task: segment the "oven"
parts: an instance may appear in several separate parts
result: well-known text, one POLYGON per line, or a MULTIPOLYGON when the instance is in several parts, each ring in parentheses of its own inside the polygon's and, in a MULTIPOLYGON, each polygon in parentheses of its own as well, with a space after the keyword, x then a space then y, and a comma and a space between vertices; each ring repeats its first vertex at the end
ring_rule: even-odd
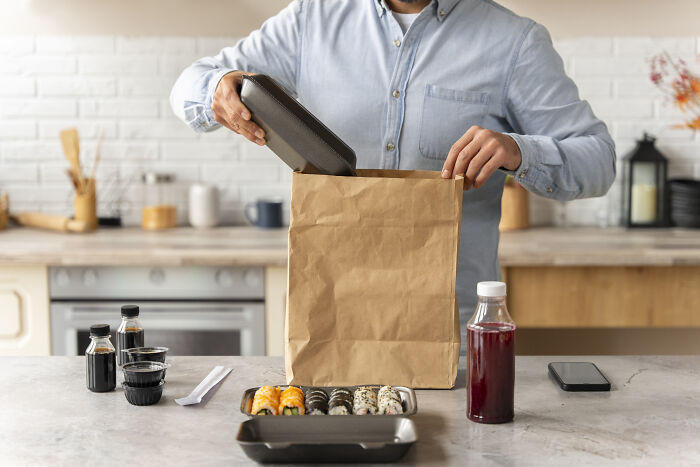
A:
POLYGON ((89 342, 89 328, 91 324, 106 323, 111 325, 113 337, 121 320, 120 305, 133 303, 140 306, 140 320, 144 329, 145 344, 149 346, 164 346, 169 348, 169 355, 265 355, 264 291, 264 272, 262 268, 188 266, 168 267, 52 267, 49 271, 52 355, 82 355, 89 342))

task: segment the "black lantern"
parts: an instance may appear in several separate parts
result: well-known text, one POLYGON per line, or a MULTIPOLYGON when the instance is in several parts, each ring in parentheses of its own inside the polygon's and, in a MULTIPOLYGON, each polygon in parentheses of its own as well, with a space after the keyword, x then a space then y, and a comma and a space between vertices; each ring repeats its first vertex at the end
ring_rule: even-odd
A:
POLYGON ((643 140, 637 142, 637 147, 624 158, 623 177, 624 184, 623 197, 623 223, 627 228, 646 227, 665 227, 669 225, 669 219, 666 199, 667 159, 655 148, 655 139, 645 133, 643 140))

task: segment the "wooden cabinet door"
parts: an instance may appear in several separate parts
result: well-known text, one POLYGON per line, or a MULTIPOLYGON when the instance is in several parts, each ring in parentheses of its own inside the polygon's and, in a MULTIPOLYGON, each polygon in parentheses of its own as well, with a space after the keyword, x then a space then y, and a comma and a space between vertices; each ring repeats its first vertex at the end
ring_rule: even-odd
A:
POLYGON ((43 266, 0 266, 0 355, 50 355, 50 328, 47 267, 43 266))

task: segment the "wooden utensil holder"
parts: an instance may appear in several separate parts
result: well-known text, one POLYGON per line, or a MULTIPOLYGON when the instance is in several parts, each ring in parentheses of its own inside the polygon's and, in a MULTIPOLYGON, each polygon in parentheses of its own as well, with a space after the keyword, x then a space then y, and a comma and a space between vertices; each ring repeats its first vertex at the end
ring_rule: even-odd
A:
POLYGON ((529 219, 529 194, 522 186, 513 183, 504 185, 501 208, 501 218, 499 226, 499 231, 503 232, 507 231, 524 229, 528 228, 530 224, 529 219))
POLYGON ((75 192, 74 205, 74 219, 85 222, 87 225, 89 230, 95 230, 98 226, 98 221, 96 209, 97 204, 96 199, 95 180, 91 178, 86 180, 84 192, 75 192))

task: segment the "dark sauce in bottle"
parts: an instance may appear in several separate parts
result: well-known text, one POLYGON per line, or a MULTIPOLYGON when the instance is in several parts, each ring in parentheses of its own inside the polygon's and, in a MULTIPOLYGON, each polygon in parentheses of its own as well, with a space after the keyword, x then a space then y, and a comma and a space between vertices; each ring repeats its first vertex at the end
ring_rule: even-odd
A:
POLYGON ((94 392, 106 392, 114 390, 116 386, 116 364, 115 353, 113 349, 103 348, 97 348, 94 353, 90 353, 86 354, 87 370, 87 385, 88 389, 94 392))
POLYGON ((481 323, 468 326, 468 358, 467 381, 467 415, 470 420, 481 423, 502 423, 511 421, 514 417, 514 389, 515 367, 514 349, 515 327, 509 324, 501 323, 481 323))
POLYGON ((121 350, 144 346, 144 330, 140 328, 135 328, 129 327, 117 333, 117 348, 119 365, 128 362, 128 356, 121 350))

